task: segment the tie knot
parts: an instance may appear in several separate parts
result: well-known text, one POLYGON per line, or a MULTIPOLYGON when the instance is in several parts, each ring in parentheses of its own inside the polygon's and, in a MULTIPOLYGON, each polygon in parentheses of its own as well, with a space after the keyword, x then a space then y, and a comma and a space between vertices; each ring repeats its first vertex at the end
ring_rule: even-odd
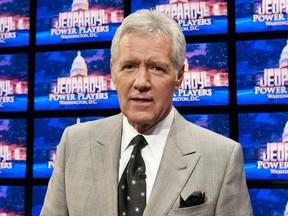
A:
POLYGON ((148 145, 148 143, 144 137, 143 135, 139 134, 133 138, 130 143, 129 146, 131 145, 135 145, 135 147, 139 150, 141 150, 148 145))

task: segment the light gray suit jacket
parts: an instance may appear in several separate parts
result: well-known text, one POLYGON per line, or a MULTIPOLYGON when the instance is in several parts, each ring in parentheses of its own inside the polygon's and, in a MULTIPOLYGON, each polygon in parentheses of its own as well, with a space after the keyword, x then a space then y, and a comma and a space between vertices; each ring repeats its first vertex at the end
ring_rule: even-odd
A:
MULTIPOLYGON (((188 122, 176 111, 175 118, 169 134, 156 180, 143 216, 184 216, 191 215, 248 216, 252 215, 252 211, 243 168, 243 157, 241 145, 229 139, 188 122), (179 208, 180 200, 180 194, 185 200, 193 191, 201 191, 206 193, 206 203, 197 206, 184 208, 179 208)), ((43 216, 65 215, 86 216, 117 216, 117 196, 118 174, 122 128, 122 114, 100 120, 78 124, 67 128, 63 134, 61 141, 57 148, 55 167, 48 188, 41 214, 43 216)))

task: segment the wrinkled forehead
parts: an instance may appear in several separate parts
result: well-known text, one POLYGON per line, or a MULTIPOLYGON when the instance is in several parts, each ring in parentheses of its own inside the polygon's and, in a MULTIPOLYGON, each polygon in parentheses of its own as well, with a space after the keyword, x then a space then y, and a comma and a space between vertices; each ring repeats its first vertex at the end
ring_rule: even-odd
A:
MULTIPOLYGON (((172 46, 173 48, 172 40, 169 36, 162 33, 141 32, 129 31, 122 35, 122 36, 119 41, 119 43, 117 49, 117 55, 115 60, 119 59, 120 55, 124 53, 122 52, 121 52, 123 48, 125 49, 126 44, 133 44, 134 40, 132 39, 137 38, 137 43, 141 42, 143 39, 143 43, 148 41, 151 41, 151 44, 158 45, 162 48, 170 48, 169 53, 169 54, 172 61, 172 46)), ((150 45, 149 43, 148 46, 150 45)))

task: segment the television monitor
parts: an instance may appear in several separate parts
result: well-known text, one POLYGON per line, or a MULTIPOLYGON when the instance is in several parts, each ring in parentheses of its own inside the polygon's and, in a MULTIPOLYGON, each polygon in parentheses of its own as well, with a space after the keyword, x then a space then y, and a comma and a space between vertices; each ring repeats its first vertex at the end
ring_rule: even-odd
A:
POLYGON ((46 196, 47 186, 45 185, 33 186, 32 197, 32 216, 39 216, 44 202, 45 194, 46 196))
POLYGON ((73 117, 57 118, 34 118, 34 141, 33 160, 34 158, 33 165, 33 178, 50 178, 54 167, 54 163, 56 152, 56 147, 59 143, 63 132, 66 127, 79 123, 99 119, 104 117, 85 117, 77 118, 73 117), (45 130, 42 129, 45 128, 45 130))
POLYGON ((288 66, 287 49, 288 51, 287 39, 267 39, 265 40, 258 40, 238 41, 236 49, 237 65, 236 63, 237 83, 237 101, 238 105, 263 104, 288 104, 288 66))
POLYGON ((265 215, 270 216, 287 216, 288 214, 288 191, 287 189, 275 188, 250 188, 249 191, 251 202, 252 207, 254 216, 261 216, 265 215))
POLYGON ((280 1, 258 0, 235 0, 235 18, 236 31, 237 33, 246 32, 263 32, 284 30, 288 31, 287 10, 287 1, 280 1))
POLYGON ((26 142, 27 124, 27 119, 0 119, 0 178, 25 178, 26 174, 26 156, 27 146, 26 142))
POLYGON ((110 49, 94 49, 92 50, 76 50, 47 52, 40 52, 36 53, 35 85, 34 106, 35 110, 60 110, 83 109, 94 109, 117 108, 119 107, 117 94, 111 78, 110 69, 110 49))
POLYGON ((213 131, 219 134, 221 134, 227 137, 230 137, 230 131, 229 114, 183 114, 182 116, 187 120, 197 125, 213 131))
POLYGON ((0 185, 0 215, 6 216, 25 216, 25 187, 23 186, 16 186, 0 185))
POLYGON ((86 42, 105 41, 110 41, 115 33, 117 28, 119 27, 124 17, 124 0, 111 1, 107 0, 88 1, 68 0, 57 1, 37 0, 36 31, 36 45, 62 44, 86 42))
POLYGON ((0 54, 0 111, 27 111, 28 91, 28 54, 0 54))
POLYGON ((7 47, 26 46, 29 44, 30 16, 30 0, 0 0, 0 47, 7 47))
POLYGON ((179 1, 175 0, 131 0, 131 11, 133 12, 139 9, 151 9, 165 12, 172 18, 176 20, 181 28, 185 36, 196 35, 201 35, 222 34, 227 33, 228 28, 227 25, 227 17, 228 13, 227 0, 214 0, 216 1, 208 0, 203 1, 199 0, 193 0, 179 1))
POLYGON ((179 90, 176 91, 173 98, 173 103, 175 107, 186 106, 199 106, 222 105, 228 105, 228 88, 229 84, 228 71, 228 59, 227 42, 211 42, 209 43, 203 43, 187 44, 187 49, 184 73, 184 78, 179 90))
POLYGON ((264 113, 239 113, 239 141, 242 145, 243 149, 245 162, 244 166, 247 179, 252 180, 288 180, 288 112, 272 112, 270 113, 266 112, 264 113))

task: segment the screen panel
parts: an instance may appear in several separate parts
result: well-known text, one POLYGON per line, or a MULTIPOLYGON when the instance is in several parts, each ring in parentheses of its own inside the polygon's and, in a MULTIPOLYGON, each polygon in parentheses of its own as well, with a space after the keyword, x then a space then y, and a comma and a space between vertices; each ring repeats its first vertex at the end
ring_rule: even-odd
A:
POLYGON ((223 105, 228 105, 228 88, 229 84, 228 71, 228 59, 227 42, 212 42, 210 43, 187 44, 187 49, 184 73, 184 78, 180 88, 174 93, 173 103, 175 107, 188 106, 200 106, 223 105))
POLYGON ((32 216, 39 216, 44 202, 45 195, 46 195, 47 188, 46 184, 45 186, 33 186, 33 190, 32 207, 32 216))
POLYGON ((265 112, 267 113, 239 113, 239 141, 242 145, 244 154, 245 162, 244 166, 247 179, 264 180, 288 180, 288 156, 287 152, 288 146, 288 112, 275 112, 271 113, 265 112))
POLYGON ((37 0, 37 9, 36 32, 36 45, 60 44, 101 41, 110 41, 115 33, 121 22, 124 17, 124 6, 123 0, 111 1, 104 0, 92 1, 81 1, 83 2, 69 0, 59 1, 55 1, 37 0))
POLYGON ((116 91, 111 78, 109 62, 110 62, 110 53, 109 49, 96 49, 92 50, 83 50, 47 52, 42 52, 36 53, 35 90, 35 96, 34 100, 35 110, 60 110, 83 109, 92 109, 115 108, 119 107, 116 91))
POLYGON ((284 216, 288 215, 288 190, 286 189, 282 189, 260 188, 252 188, 254 189, 249 189, 249 192, 252 206, 253 210, 254 216, 261 216, 265 215, 278 216, 284 216))
POLYGON ((10 47, 25 46, 29 44, 30 28, 30 0, 0 0, 0 47, 10 47))
POLYGON ((27 124, 27 119, 0 119, 0 178, 25 178, 26 174, 26 156, 27 146, 26 142, 27 124))
POLYGON ((131 0, 131 11, 133 12, 139 9, 150 9, 162 11, 166 13, 171 17, 177 21, 183 32, 185 36, 195 35, 199 35, 218 34, 227 33, 227 21, 228 9, 226 0, 205 1, 197 0, 178 1, 172 0, 131 0))
POLYGON ((287 6, 287 1, 281 1, 259 0, 236 0, 235 2, 236 28, 236 32, 240 33, 241 32, 258 32, 271 31, 288 30, 287 10, 288 4, 287 6))
POLYGON ((23 186, 16 186, 0 185, 0 215, 6 216, 25 216, 25 187, 23 186))
POLYGON ((0 54, 0 72, 1 70, 0 77, 0 111, 27 111, 28 95, 28 54, 0 54))
POLYGON ((36 118, 34 121, 34 150, 33 159, 34 157, 33 166, 33 178, 50 178, 53 171, 56 152, 56 147, 59 143, 63 132, 66 127, 83 122, 100 119, 104 117, 84 117, 78 118, 74 117, 58 118, 36 118), (44 127, 47 130, 43 130, 44 127))
POLYGON ((229 115, 227 114, 183 114, 183 117, 187 120, 197 125, 213 131, 217 133, 221 134, 227 137, 230 137, 230 126, 229 115))
POLYGON ((288 104, 288 65, 287 52, 288 48, 287 43, 287 39, 269 39, 265 40, 260 40, 238 41, 237 44, 237 93, 237 99, 238 105, 261 104, 288 104))

